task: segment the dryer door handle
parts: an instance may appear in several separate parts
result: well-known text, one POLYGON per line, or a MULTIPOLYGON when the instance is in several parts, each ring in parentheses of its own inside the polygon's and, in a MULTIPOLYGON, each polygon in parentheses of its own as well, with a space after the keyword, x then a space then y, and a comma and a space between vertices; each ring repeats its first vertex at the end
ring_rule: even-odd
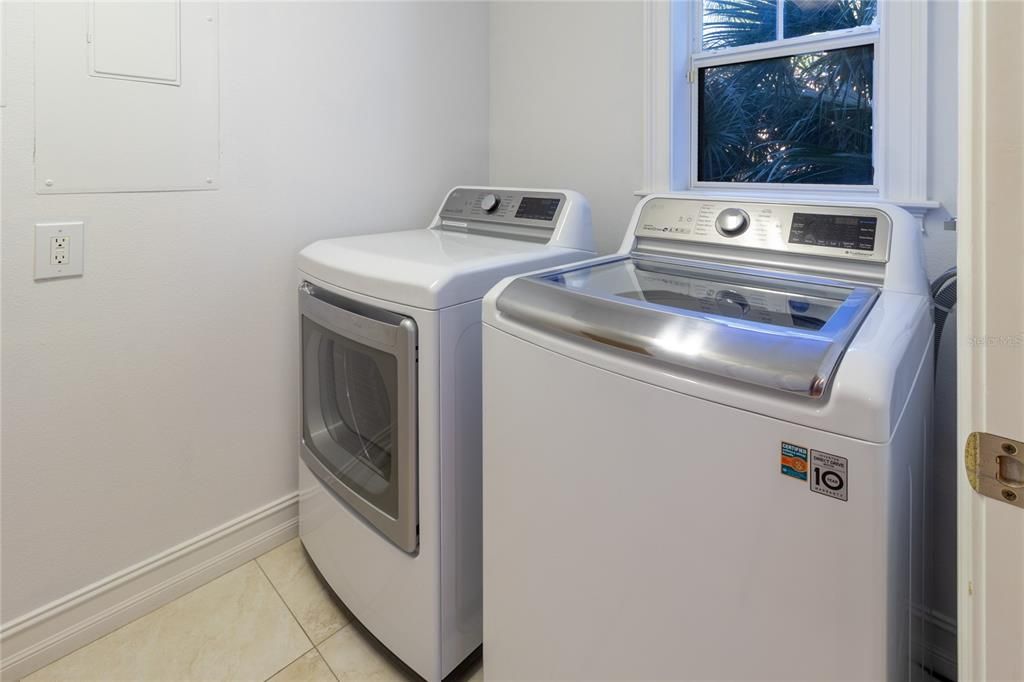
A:
POLYGON ((339 335, 356 340, 377 349, 393 353, 407 346, 407 337, 416 335, 416 324, 411 318, 363 304, 330 293, 304 282, 300 288, 299 299, 300 313, 339 335))

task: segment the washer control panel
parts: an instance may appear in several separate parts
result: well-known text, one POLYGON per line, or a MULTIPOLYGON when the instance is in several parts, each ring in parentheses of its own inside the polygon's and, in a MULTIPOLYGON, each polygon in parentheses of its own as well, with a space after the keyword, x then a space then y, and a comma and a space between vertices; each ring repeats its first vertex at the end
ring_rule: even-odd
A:
POLYGON ((560 193, 459 188, 450 193, 441 211, 441 219, 452 223, 485 222, 494 222, 531 227, 542 227, 554 230, 566 200, 565 195, 560 193))
POLYGON ((886 213, 875 208, 819 205, 806 205, 658 197, 647 202, 641 212, 634 233, 638 239, 671 240, 677 242, 698 242, 830 257, 883 262, 888 261, 892 222, 886 213))

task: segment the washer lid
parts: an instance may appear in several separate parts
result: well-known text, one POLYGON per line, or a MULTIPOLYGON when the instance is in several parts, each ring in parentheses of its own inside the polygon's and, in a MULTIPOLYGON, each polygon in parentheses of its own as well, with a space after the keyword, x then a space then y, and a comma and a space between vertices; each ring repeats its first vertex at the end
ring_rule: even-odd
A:
POLYGON ((412 230, 347 237, 314 242, 299 253, 299 270, 326 283, 377 298, 410 306, 434 310, 481 298, 493 285, 503 277, 567 262, 569 255, 584 257, 586 252, 531 242, 432 229, 412 230))
POLYGON ((823 396, 846 348, 879 293, 875 289, 816 278, 788 276, 715 265, 632 257, 616 261, 513 280, 495 301, 499 312, 539 327, 586 338, 591 341, 668 364, 698 370, 744 382, 815 398, 823 396))

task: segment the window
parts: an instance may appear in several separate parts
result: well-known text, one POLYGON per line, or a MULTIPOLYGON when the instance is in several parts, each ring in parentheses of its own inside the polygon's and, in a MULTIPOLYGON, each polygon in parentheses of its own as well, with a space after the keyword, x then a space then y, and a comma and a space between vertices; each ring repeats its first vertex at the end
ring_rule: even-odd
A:
POLYGON ((698 7, 691 59, 693 144, 691 177, 700 185, 729 183, 795 184, 871 188, 875 186, 875 60, 878 37, 876 0, 703 0, 698 7))

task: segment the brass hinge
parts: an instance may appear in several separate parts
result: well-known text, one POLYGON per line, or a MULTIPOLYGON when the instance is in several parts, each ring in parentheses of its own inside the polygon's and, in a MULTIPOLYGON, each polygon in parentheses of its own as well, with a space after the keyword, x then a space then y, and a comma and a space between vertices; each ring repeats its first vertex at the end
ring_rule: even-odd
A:
POLYGON ((965 447, 964 461, 967 477, 973 489, 980 494, 1024 509, 1024 442, 987 433, 975 432, 968 437, 965 447))

